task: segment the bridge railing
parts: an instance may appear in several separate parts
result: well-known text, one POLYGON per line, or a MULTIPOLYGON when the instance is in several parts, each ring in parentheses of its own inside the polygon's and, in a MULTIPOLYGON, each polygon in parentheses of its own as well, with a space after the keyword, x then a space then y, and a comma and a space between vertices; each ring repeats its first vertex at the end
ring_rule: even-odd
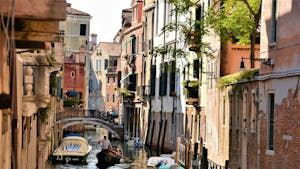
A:
POLYGON ((84 110, 85 109, 81 108, 65 107, 64 110, 64 112, 60 112, 56 114, 56 121, 57 121, 67 118, 82 117, 86 116, 85 115, 84 110))
POLYGON ((115 123, 115 119, 119 117, 119 115, 116 115, 108 114, 105 112, 89 112, 86 116, 84 110, 85 109, 79 108, 64 108, 64 112, 60 112, 56 114, 56 120, 59 121, 63 119, 70 118, 91 118, 100 119, 105 121, 116 128, 123 128, 123 125, 116 122, 115 123))

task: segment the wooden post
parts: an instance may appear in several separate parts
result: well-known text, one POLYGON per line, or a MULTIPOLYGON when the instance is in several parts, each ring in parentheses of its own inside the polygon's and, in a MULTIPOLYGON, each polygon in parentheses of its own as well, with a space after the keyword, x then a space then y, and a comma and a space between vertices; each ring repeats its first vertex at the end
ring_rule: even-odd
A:
POLYGON ((195 168, 199 167, 197 165, 198 148, 198 143, 195 143, 194 146, 193 159, 192 167, 195 168))
POLYGON ((190 165, 189 167, 189 143, 186 139, 185 146, 185 168, 188 169, 189 169, 190 165))
POLYGON ((201 162, 201 169, 208 169, 208 161, 207 156, 208 152, 206 148, 204 147, 203 146, 203 150, 201 162))
POLYGON ((229 169, 229 160, 226 160, 225 163, 225 169, 229 169))
POLYGON ((176 156, 176 161, 178 162, 180 158, 180 150, 181 138, 179 137, 177 137, 177 143, 176 156))

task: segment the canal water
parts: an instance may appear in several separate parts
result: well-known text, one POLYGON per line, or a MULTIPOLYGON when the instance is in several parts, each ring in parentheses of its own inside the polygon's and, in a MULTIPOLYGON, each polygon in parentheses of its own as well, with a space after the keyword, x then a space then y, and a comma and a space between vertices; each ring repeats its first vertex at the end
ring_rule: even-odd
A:
MULTIPOLYGON (((86 130, 84 133, 84 137, 89 139, 91 140, 89 144, 92 146, 92 150, 89 154, 87 158, 87 165, 83 165, 61 164, 51 164, 51 162, 48 163, 46 168, 49 169, 97 169, 96 165, 97 161, 96 154, 101 150, 101 146, 98 144, 98 140, 103 138, 103 135, 107 135, 107 131, 103 129, 98 128, 95 130, 86 130)), ((118 148, 122 148, 123 152, 123 157, 124 161, 122 164, 118 164, 114 166, 109 167, 109 169, 118 169, 122 168, 139 169, 147 169, 147 153, 143 148, 140 148, 128 147, 126 143, 125 142, 117 141, 111 141, 112 146, 117 146, 118 148)))

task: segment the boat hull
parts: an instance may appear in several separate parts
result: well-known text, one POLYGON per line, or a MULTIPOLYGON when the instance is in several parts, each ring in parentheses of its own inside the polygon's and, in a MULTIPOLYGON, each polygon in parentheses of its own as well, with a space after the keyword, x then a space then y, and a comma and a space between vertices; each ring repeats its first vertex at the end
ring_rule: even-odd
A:
POLYGON ((86 162, 87 155, 85 156, 59 156, 53 155, 50 157, 53 164, 74 164, 87 165, 87 160, 86 162))
POLYGON ((74 136, 70 136, 64 138, 60 146, 54 150, 54 151, 50 157, 52 162, 55 163, 62 163, 87 164, 86 159, 87 155, 89 154, 92 149, 92 147, 88 144, 87 140, 82 137, 74 136))
POLYGON ((121 155, 119 154, 115 154, 110 151, 109 152, 107 151, 100 151, 97 155, 98 163, 96 164, 99 169, 105 169, 116 164, 120 163, 121 155))

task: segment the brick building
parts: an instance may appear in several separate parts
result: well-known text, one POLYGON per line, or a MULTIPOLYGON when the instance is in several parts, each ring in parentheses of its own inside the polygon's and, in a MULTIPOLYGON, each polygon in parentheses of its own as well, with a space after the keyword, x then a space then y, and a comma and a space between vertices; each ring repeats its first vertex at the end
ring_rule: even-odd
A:
POLYGON ((266 65, 261 65, 259 94, 260 102, 259 101, 258 141, 259 145, 257 151, 257 157, 259 160, 256 168, 268 169, 291 168, 299 168, 300 143, 299 140, 300 135, 299 131, 300 93, 298 89, 299 85, 300 72, 299 68, 300 64, 299 54, 300 46, 299 48, 300 33, 297 28, 300 24, 299 17, 299 8, 300 2, 296 0, 287 1, 271 0, 262 0, 262 7, 261 38, 261 57, 269 60, 273 63, 272 66, 266 65))
POLYGON ((142 85, 142 81, 143 77, 142 73, 143 71, 143 63, 144 57, 142 53, 143 45, 143 25, 142 20, 143 0, 131 0, 131 7, 122 11, 122 26, 121 30, 122 34, 121 41, 121 69, 122 73, 121 80, 121 88, 120 92, 126 95, 126 97, 123 97, 123 105, 122 110, 124 118, 125 127, 124 131, 126 136, 130 138, 133 137, 139 137, 144 140, 145 138, 145 122, 146 120, 143 111, 143 104, 140 93, 137 92, 142 85), (128 94, 123 93, 125 90, 128 94))

